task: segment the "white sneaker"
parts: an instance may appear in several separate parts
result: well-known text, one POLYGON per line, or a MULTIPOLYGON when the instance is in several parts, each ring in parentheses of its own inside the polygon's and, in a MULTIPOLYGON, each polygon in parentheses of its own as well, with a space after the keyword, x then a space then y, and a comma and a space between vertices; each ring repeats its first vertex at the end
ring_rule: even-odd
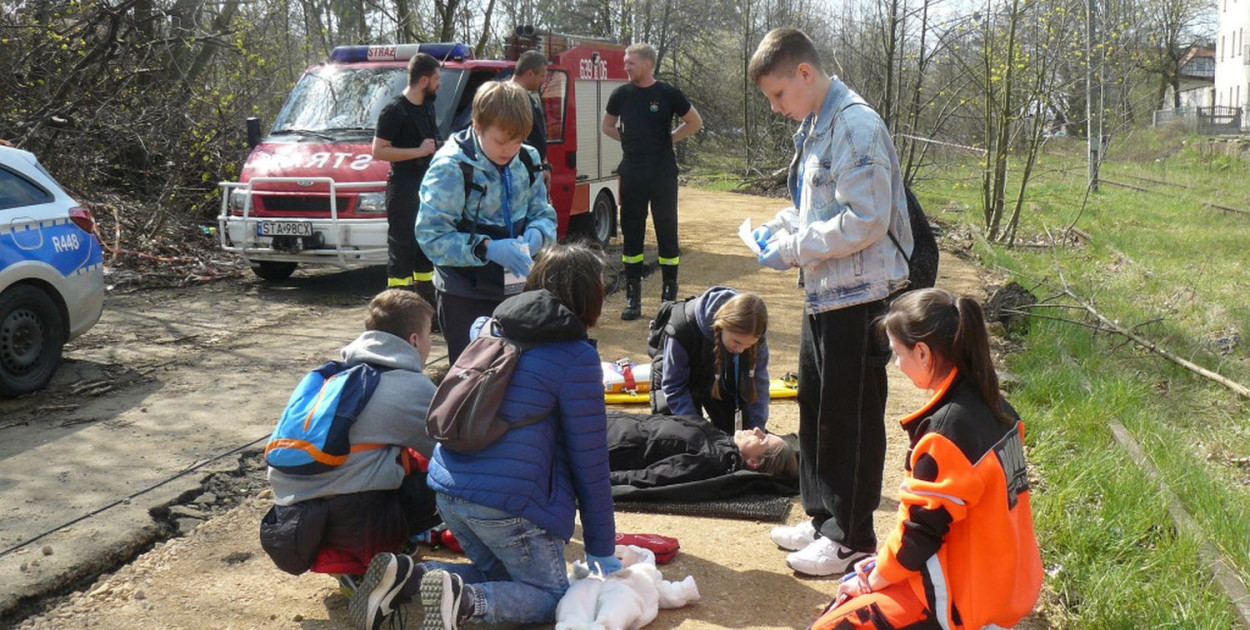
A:
POLYGON ((797 551, 803 549, 816 540, 817 533, 810 519, 792 526, 782 526, 774 527, 770 533, 770 537, 775 544, 788 551, 797 551))
POLYGON ((855 563, 864 558, 869 557, 870 553, 851 550, 825 537, 820 537, 804 548, 788 555, 786 562, 789 567, 800 574, 811 576, 843 575, 852 570, 855 563))

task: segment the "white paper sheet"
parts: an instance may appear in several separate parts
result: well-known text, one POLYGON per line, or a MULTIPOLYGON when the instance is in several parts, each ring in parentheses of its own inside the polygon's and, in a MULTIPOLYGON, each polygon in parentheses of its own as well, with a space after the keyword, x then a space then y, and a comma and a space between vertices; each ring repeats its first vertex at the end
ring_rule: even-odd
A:
POLYGON ((761 249, 759 245, 755 240, 752 235, 753 230, 750 223, 749 217, 739 226, 738 233, 742 240, 753 253, 758 257, 761 253, 761 249))

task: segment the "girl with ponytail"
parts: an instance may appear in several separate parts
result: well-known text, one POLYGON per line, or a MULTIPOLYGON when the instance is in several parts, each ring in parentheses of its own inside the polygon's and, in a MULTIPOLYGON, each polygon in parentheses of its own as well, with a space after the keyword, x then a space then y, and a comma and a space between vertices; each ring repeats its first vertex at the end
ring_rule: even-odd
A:
POLYGON ((652 413, 668 415, 704 415, 719 429, 732 435, 736 427, 736 416, 742 415, 741 430, 764 429, 768 419, 769 399, 768 349, 765 336, 768 322, 767 308, 759 296, 749 293, 740 293, 732 288, 717 286, 690 300, 673 304, 674 312, 669 316, 663 341, 651 369, 652 413))
POLYGON ((910 443, 900 495, 897 527, 876 555, 859 562, 840 584, 837 598, 811 628, 815 629, 931 627, 978 629, 990 626, 1011 627, 1032 610, 1041 587, 1042 567, 1033 527, 1023 425, 1014 409, 1000 396, 981 307, 975 300, 939 289, 909 291, 895 300, 879 324, 888 337, 899 368, 916 387, 933 393, 927 404, 900 420, 910 443))

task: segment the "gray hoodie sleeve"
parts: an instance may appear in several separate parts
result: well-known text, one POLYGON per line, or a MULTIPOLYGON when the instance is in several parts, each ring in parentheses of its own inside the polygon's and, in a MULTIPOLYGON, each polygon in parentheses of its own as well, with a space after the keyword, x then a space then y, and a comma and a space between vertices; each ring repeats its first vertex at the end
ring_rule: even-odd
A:
POLYGON ((411 447, 426 457, 432 457, 434 444, 426 431, 426 415, 436 387, 423 373, 404 370, 392 370, 383 374, 379 385, 358 422, 367 421, 368 435, 353 435, 353 440, 398 444, 411 447))

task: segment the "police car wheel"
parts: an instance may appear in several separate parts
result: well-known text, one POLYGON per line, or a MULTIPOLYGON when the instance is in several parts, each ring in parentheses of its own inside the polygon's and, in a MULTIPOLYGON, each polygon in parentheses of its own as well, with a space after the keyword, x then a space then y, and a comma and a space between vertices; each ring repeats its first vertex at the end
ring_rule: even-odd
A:
POLYGON ((23 394, 38 390, 48 383, 60 362, 65 338, 65 327, 62 315, 53 299, 43 291, 31 286, 18 285, 0 295, 0 395, 10 396, 23 394))
POLYGON ((250 264, 254 273, 259 277, 267 281, 278 282, 288 279, 293 274, 299 263, 289 262, 263 261, 257 261, 250 264))

